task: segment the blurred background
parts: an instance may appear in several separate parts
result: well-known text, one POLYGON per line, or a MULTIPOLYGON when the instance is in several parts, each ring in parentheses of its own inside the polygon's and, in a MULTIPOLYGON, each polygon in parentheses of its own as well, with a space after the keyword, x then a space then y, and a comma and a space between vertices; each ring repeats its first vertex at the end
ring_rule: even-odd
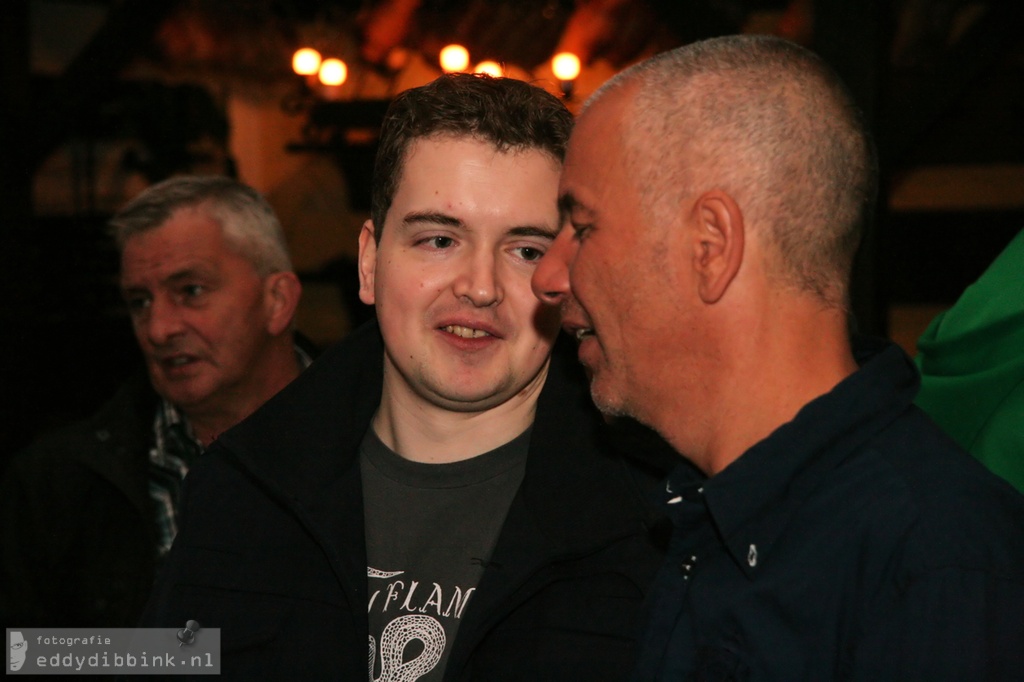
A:
POLYGON ((370 177, 379 121, 391 96, 440 75, 442 54, 464 58, 447 69, 495 71, 541 84, 576 108, 607 78, 642 57, 701 38, 737 32, 780 34, 816 50, 841 73, 870 119, 880 150, 883 184, 879 215, 862 248, 855 274, 854 309, 859 330, 892 337, 913 354, 915 340, 934 315, 950 305, 1024 225, 1024 2, 1017 0, 405 0, 4 0, 1 11, 0 187, 0 463, 41 431, 92 412, 141 361, 116 287, 117 257, 104 226, 112 213, 147 185, 181 172, 233 175, 264 193, 280 215, 305 292, 297 326, 318 345, 337 341, 370 313, 356 299, 356 235, 368 214, 370 177), (292 65, 298 49, 311 47, 310 61, 292 65))

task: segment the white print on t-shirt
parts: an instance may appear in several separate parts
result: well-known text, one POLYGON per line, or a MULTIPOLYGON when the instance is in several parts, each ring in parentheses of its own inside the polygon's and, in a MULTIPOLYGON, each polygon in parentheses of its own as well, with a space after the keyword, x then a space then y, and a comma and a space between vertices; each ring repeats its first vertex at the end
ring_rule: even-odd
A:
POLYGON ((375 682, 413 682, 432 670, 440 659, 446 643, 445 631, 434 617, 419 615, 404 615, 388 623, 381 635, 381 668, 379 677, 373 677, 376 659, 376 643, 373 636, 369 636, 369 662, 371 679, 375 682), (402 661, 407 644, 418 639, 423 645, 423 651, 417 656, 409 661, 402 661))
POLYGON ((433 670, 441 658, 447 642, 446 632, 439 619, 446 618, 460 619, 475 588, 464 590, 456 586, 445 591, 436 581, 428 587, 415 580, 401 579, 405 571, 383 571, 368 566, 368 578, 386 581, 379 589, 373 590, 368 602, 368 614, 376 607, 383 613, 394 613, 394 618, 388 622, 380 636, 380 676, 375 676, 377 652, 377 643, 373 635, 369 635, 369 659, 370 679, 374 682, 413 682, 433 670), (402 660, 407 646, 418 639, 424 649, 410 661, 402 660))

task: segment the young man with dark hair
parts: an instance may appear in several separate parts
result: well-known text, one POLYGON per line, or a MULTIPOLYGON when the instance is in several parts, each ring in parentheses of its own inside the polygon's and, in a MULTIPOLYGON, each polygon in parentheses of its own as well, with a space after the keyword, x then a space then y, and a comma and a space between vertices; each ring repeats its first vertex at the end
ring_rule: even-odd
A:
POLYGON ((144 624, 172 627, 191 618, 222 631, 223 673, 232 677, 361 680, 624 680, 635 658, 636 613, 661 556, 648 531, 654 519, 639 490, 646 478, 609 448, 605 425, 589 400, 580 367, 556 345, 559 317, 534 299, 529 283, 536 264, 558 231, 557 180, 572 118, 555 96, 517 80, 453 74, 399 95, 385 118, 376 170, 373 215, 360 233, 360 296, 376 306, 378 323, 363 328, 319 359, 290 389, 223 438, 189 477, 185 521, 144 624))

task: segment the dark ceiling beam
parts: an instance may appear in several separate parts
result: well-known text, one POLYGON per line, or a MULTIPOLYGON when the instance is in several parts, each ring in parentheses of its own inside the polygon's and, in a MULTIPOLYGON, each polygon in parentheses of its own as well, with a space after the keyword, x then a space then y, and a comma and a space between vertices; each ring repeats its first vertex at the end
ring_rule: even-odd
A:
POLYGON ((29 167, 34 170, 58 147, 67 139, 69 129, 74 129, 76 120, 85 112, 94 111, 101 100, 100 94, 115 83, 124 67, 135 57, 151 46, 156 29, 173 8, 177 6, 179 0, 126 0, 111 8, 104 24, 57 80, 45 101, 37 103, 28 153, 29 167))

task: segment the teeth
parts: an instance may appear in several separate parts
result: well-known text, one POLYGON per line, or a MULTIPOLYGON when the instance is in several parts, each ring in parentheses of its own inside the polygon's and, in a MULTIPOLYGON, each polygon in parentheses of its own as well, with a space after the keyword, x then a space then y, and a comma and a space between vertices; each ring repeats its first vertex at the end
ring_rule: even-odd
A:
POLYGON ((575 334, 577 341, 582 340, 582 338, 586 336, 593 335, 593 329, 581 329, 576 330, 575 334))
POLYGON ((482 330, 474 329, 458 325, 450 325, 443 328, 446 331, 462 338, 478 338, 486 336, 489 336, 488 332, 482 330))
POLYGON ((189 362, 189 357, 175 357, 170 360, 170 364, 173 366, 183 366, 189 362))

